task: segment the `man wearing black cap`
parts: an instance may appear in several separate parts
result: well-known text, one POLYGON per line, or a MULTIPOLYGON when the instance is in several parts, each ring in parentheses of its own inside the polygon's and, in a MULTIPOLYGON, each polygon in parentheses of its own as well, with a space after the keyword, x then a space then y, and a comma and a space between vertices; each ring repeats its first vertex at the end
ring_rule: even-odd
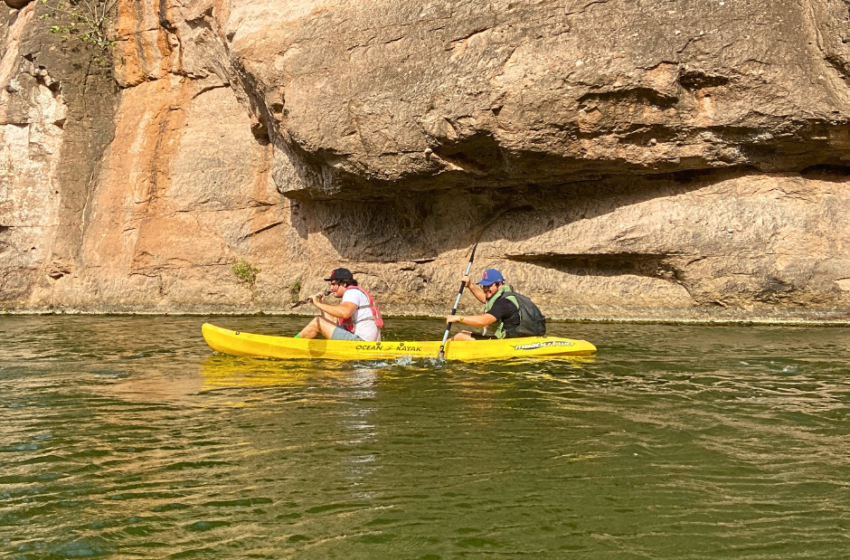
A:
POLYGON ((350 270, 343 268, 333 269, 329 278, 324 279, 330 284, 330 293, 341 300, 339 306, 323 303, 324 293, 309 297, 310 301, 322 314, 314 319, 295 337, 312 339, 321 333, 326 339, 337 340, 368 341, 380 341, 383 324, 380 312, 371 295, 365 290, 359 287, 350 270))
POLYGON ((521 318, 519 311, 519 305, 515 297, 511 295, 511 288, 504 283, 504 278, 498 270, 488 269, 483 272, 483 276, 476 286, 471 284, 468 277, 464 277, 463 281, 476 299, 485 304, 485 312, 479 315, 471 316, 450 315, 446 317, 448 323, 456 322, 475 327, 493 327, 493 334, 480 334, 467 331, 460 331, 451 340, 473 340, 511 338, 520 336, 517 332, 521 318))

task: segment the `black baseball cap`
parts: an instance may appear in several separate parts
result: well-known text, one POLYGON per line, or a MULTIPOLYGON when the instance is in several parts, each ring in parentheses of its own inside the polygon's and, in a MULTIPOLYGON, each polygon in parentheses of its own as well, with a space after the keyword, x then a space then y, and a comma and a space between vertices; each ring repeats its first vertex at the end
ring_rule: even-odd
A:
POLYGON ((354 280, 353 275, 351 271, 345 268, 337 268, 332 271, 330 277, 323 280, 328 281, 354 280))

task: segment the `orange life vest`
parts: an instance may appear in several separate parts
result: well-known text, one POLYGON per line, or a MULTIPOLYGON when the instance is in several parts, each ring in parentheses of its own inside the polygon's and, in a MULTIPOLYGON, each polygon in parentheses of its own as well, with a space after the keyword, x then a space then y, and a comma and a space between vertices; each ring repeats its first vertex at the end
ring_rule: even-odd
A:
POLYGON ((380 329, 384 328, 384 323, 379 309, 372 296, 364 289, 358 286, 350 286, 345 289, 347 290, 355 289, 365 294, 368 299, 369 305, 358 307, 350 317, 346 318, 338 318, 338 325, 342 328, 354 334, 356 321, 352 318, 360 309, 369 308, 372 314, 372 318, 365 318, 360 320, 374 320, 376 326, 380 329))

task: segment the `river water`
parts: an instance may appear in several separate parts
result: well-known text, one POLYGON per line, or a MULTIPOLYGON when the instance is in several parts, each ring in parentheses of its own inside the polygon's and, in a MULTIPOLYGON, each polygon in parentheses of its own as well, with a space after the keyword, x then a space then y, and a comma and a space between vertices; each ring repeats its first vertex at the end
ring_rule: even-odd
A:
MULTIPOLYGON (((269 361, 214 355, 202 341, 199 317, 0 316, 0 558, 157 558, 442 559, 449 558, 746 559, 847 558, 850 539, 850 331, 837 328, 555 324, 549 333, 590 340, 600 348, 596 357, 567 360, 486 363, 269 361)), ((305 319, 258 317, 218 317, 214 324, 250 332, 293 335, 305 319)), ((389 319, 385 339, 436 339, 443 329, 437 320, 389 319)))

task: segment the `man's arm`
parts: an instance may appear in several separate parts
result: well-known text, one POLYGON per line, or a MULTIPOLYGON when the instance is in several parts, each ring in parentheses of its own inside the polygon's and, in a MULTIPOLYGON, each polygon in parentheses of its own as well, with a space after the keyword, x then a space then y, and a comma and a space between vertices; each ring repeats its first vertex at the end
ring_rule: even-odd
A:
POLYGON ((357 310, 357 306, 355 303, 345 301, 338 305, 334 305, 326 304, 321 301, 323 298, 322 296, 320 300, 319 296, 311 298, 313 305, 325 314, 333 317, 345 319, 349 318, 357 310))
POLYGON ((480 315, 468 316, 451 315, 447 317, 447 323, 460 322, 464 324, 475 327, 486 327, 497 321, 503 321, 507 315, 514 312, 515 308, 507 299, 500 298, 492 307, 488 312, 480 315))
POLYGON ((492 315, 486 313, 481 315, 469 316, 451 315, 447 316, 447 323, 452 323, 457 322, 474 327, 486 327, 494 323, 497 319, 492 315))
POLYGON ((464 276, 463 281, 466 286, 470 292, 478 301, 482 303, 486 303, 486 297, 483 291, 475 284, 471 283, 468 276, 464 276))

